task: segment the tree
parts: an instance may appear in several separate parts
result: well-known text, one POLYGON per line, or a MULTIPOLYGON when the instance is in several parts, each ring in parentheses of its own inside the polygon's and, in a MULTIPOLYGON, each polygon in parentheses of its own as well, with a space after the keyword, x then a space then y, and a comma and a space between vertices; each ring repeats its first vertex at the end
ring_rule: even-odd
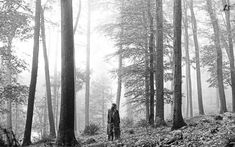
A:
MULTIPOLYGON (((27 38, 30 31, 31 30, 29 25, 28 18, 29 18, 27 12, 28 12, 27 7, 24 1, 17 0, 13 1, 9 1, 3 0, 0 5, 1 9, 0 20, 0 27, 1 25, 0 32, 0 38, 1 42, 3 45, 3 47, 1 47, 0 55, 2 56, 2 61, 1 63, 4 67, 6 71, 4 74, 6 78, 5 78, 3 86, 4 85, 14 85, 14 83, 18 79, 14 77, 19 74, 21 71, 16 71, 20 68, 21 64, 18 60, 17 56, 13 55, 13 51, 14 47, 13 42, 14 39, 19 39, 23 40, 27 38)), ((8 112, 7 115, 7 122, 6 124, 8 129, 12 130, 12 102, 11 97, 8 97, 6 101, 7 101, 8 112)))
POLYGON ((149 41, 149 50, 150 58, 149 56, 150 62, 149 60, 150 68, 150 74, 149 78, 150 84, 149 82, 150 86, 150 109, 149 120, 149 124, 153 126, 154 124, 154 92, 155 94, 154 87, 154 38, 153 17, 151 13, 151 6, 150 2, 152 1, 148 0, 148 16, 150 24, 149 28, 150 32, 149 41))
POLYGON ((74 46, 73 25, 72 3, 72 1, 62 0, 61 1, 61 57, 62 61, 61 68, 61 103, 60 118, 58 134, 57 139, 57 143, 58 145, 67 146, 73 146, 78 143, 77 142, 75 137, 74 128, 74 110, 75 94, 74 73, 74 46))
POLYGON ((185 0, 183 6, 184 4, 184 17, 185 15, 184 20, 184 33, 185 33, 184 37, 185 41, 184 43, 185 47, 186 59, 186 83, 187 99, 187 110, 186 115, 191 117, 193 116, 192 99, 192 94, 191 77, 190 63, 189 48, 189 43, 188 26, 188 17, 187 12, 188 8, 187 1, 185 0), (189 116, 188 114, 189 111, 189 116))
POLYGON ((182 79, 181 62, 181 57, 182 53, 181 48, 181 33, 182 35, 181 29, 182 15, 181 0, 174 0, 174 18, 173 22, 174 26, 174 66, 174 104, 173 123, 172 130, 181 128, 181 127, 186 125, 186 124, 183 119, 182 114, 181 108, 182 102, 182 85, 181 77, 182 79))
MULTIPOLYGON (((116 100, 117 108, 119 111, 120 105, 121 94, 122 86, 122 79, 121 75, 120 71, 121 73, 122 63, 122 57, 120 54, 119 56, 118 59, 119 57, 118 62, 118 69, 119 67, 118 74, 118 82, 117 91, 117 95, 116 100)), ((122 48, 121 46, 120 49, 122 48)))
POLYGON ((212 27, 213 25, 214 37, 214 42, 216 50, 216 56, 217 54, 216 63, 217 63, 216 70, 218 85, 220 100, 221 105, 220 109, 220 113, 228 112, 227 111, 226 102, 224 90, 223 79, 223 74, 222 67, 223 63, 222 56, 222 52, 220 42, 220 31, 219 27, 218 20, 214 11, 212 7, 212 2, 211 0, 207 0, 207 10, 209 14, 211 21, 212 27))
POLYGON ((35 92, 37 80, 38 62, 39 44, 40 25, 40 21, 41 5, 41 0, 37 0, 36 3, 35 23, 34 34, 34 40, 33 55, 32 66, 31 75, 31 79, 30 83, 28 100, 27 113, 25 129, 23 143, 23 145, 27 145, 31 144, 31 132, 33 115, 34 105, 35 96, 35 92))
MULTIPOLYGON (((123 8, 120 10, 121 16, 117 18, 117 22, 105 24, 103 28, 106 34, 112 37, 112 39, 116 42, 115 46, 119 49, 121 44, 123 48, 120 52, 120 49, 111 55, 115 57, 122 55, 122 59, 126 61, 122 68, 121 73, 125 90, 124 96, 128 98, 128 102, 132 104, 132 108, 141 110, 146 112, 146 120, 149 121, 149 117, 150 94, 155 94, 154 87, 154 82, 153 80, 152 92, 150 92, 150 72, 154 73, 156 70, 156 66, 151 71, 150 64, 150 56, 152 55, 149 51, 150 41, 150 34, 154 34, 151 37, 155 35, 156 22, 155 17, 152 17, 154 23, 152 24, 153 28, 150 32, 150 22, 148 10, 148 1, 138 0, 132 0, 124 1, 125 5, 121 7, 122 0, 118 0, 117 3, 118 8, 123 8), (121 32, 121 27, 123 27, 123 35, 121 32), (122 37, 119 35, 122 34, 122 37), (142 108, 146 108, 145 110, 142 108)), ((164 34, 164 56, 167 56, 169 50, 172 50, 172 26, 167 20, 163 20, 164 34)), ((156 15, 155 6, 155 1, 150 1, 151 9, 151 15, 156 15)), ((164 89, 164 101, 169 103, 168 98, 169 90, 164 89)), ((169 73, 164 74, 164 80, 168 81, 172 79, 169 73)), ((169 65, 168 59, 167 62, 164 62, 164 69, 172 69, 169 65)), ((154 38, 152 44, 153 46, 153 51, 155 50, 155 44, 156 42, 154 38)), ((153 108, 155 105, 155 96, 153 102, 153 108)), ((155 60, 155 53, 153 52, 153 59, 155 60)))
MULTIPOLYGON (((146 122, 150 121, 149 120, 149 114, 150 116, 149 112, 150 114, 149 108, 150 110, 149 105, 150 107, 149 100, 149 91, 150 87, 149 82, 149 73, 148 75, 149 67, 149 63, 148 50, 145 51, 145 82, 144 80, 145 84, 145 105, 146 111, 145 109, 146 113, 146 122)), ((147 38, 146 40, 146 48, 147 50, 147 38)))
POLYGON ((90 18, 91 20, 90 15, 91 7, 90 0, 87 1, 88 5, 88 17, 87 21, 88 19, 87 26, 87 47, 86 54, 87 52, 86 57, 86 83, 85 100, 85 126, 88 126, 89 124, 89 105, 90 89, 90 18))
POLYGON ((162 4, 162 0, 156 0, 156 20, 157 26, 156 31, 157 29, 156 38, 156 68, 155 81, 156 79, 155 85, 156 83, 156 110, 155 123, 159 125, 165 124, 164 119, 164 76, 163 57, 163 19, 162 4))
MULTIPOLYGON (((235 74, 234 59, 233 44, 232 33, 230 19, 230 10, 225 10, 224 13, 225 13, 226 21, 226 27, 228 38, 229 52, 228 57, 229 55, 230 67, 230 72, 231 80, 232 96, 232 111, 235 112, 235 74)), ((230 0, 224 0, 222 1, 224 6, 227 4, 229 7, 230 5, 230 0)))
POLYGON ((193 4, 193 0, 192 0, 189 2, 189 6, 191 14, 191 20, 193 35, 195 49, 196 65, 197 84, 198 103, 199 113, 200 115, 204 115, 203 101, 202 96, 201 79, 200 62, 199 46, 197 32, 197 23, 196 18, 194 13, 193 4))
POLYGON ((41 8, 41 32, 43 48, 44 61, 45 67, 45 71, 46 85, 47 101, 48 111, 48 115, 50 127, 50 137, 52 137, 52 138, 56 137, 55 128, 54 118, 53 113, 52 105, 51 90, 50 74, 49 69, 49 63, 47 53, 46 38, 45 31, 45 27, 44 12, 44 8, 41 8))
MULTIPOLYGON (((122 88, 122 79, 121 75, 122 63, 122 54, 120 54, 118 58, 118 82, 117 91, 117 95, 116 100, 117 108, 119 111, 120 105, 121 94, 122 88)), ((122 12, 124 5, 124 0, 122 0, 121 3, 121 12, 120 12, 121 14, 120 14, 122 18, 123 13, 122 15, 122 12)), ((120 30, 121 28, 120 35, 120 39, 122 39, 123 33, 123 25, 119 26, 121 27, 120 30)), ((122 48, 122 44, 120 44, 119 52, 121 52, 123 47, 122 48)), ((123 20, 121 17, 121 24, 123 20)))

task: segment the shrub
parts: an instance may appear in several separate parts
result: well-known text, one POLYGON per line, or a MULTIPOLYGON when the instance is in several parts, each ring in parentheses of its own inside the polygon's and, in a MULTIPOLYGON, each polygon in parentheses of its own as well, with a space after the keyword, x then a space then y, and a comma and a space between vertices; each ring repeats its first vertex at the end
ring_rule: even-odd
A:
POLYGON ((90 125, 86 126, 83 132, 84 135, 89 135, 89 136, 98 134, 98 132, 100 129, 100 128, 97 124, 91 123, 90 125))
POLYGON ((2 147, 7 146, 16 147, 20 146, 18 140, 16 138, 14 133, 13 132, 13 131, 5 129, 5 128, 0 127, 0 146, 2 147))

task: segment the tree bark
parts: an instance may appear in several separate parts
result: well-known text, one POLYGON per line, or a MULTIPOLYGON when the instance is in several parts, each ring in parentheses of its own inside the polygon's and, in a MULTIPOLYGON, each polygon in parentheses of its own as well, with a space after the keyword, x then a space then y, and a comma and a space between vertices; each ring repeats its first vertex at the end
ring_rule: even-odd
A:
POLYGON ((34 39, 33 56, 32 65, 31 78, 29 90, 28 103, 27 109, 27 113, 25 129, 23 143, 23 145, 27 145, 31 144, 31 132, 33 116, 34 107, 35 93, 37 80, 38 62, 39 44, 40 25, 41 1, 42 0, 37 0, 36 3, 35 23, 34 34, 34 39))
POLYGON ((195 49, 196 65, 197 84, 198 101, 199 114, 202 115, 204 115, 204 111, 202 95, 201 80, 201 76, 200 63, 199 46, 197 34, 197 25, 196 18, 194 13, 193 4, 193 0, 191 0, 189 6, 191 14, 191 20, 193 35, 195 49))
MULTIPOLYGON (((7 101, 7 108, 8 112, 7 113, 7 129, 12 130, 12 100, 11 100, 12 98, 10 97, 6 97, 8 98, 7 101)), ((10 86, 11 86, 12 82, 12 76, 10 67, 11 65, 11 61, 10 57, 7 61, 7 85, 10 86)), ((8 44, 7 51, 9 56, 11 56, 12 45, 12 41, 13 39, 14 38, 10 37, 8 39, 8 44)), ((11 95, 10 93, 9 95, 11 95)))
POLYGON ((155 67, 156 72, 155 76, 156 96, 156 106, 155 123, 158 125, 165 125, 164 116, 164 77, 163 58, 163 15, 162 4, 162 0, 156 0, 156 23, 157 28, 156 37, 156 69, 155 67))
POLYGON ((90 89, 90 18, 91 20, 90 11, 91 8, 90 4, 90 0, 86 1, 88 2, 88 14, 87 31, 87 47, 86 54, 87 52, 86 57, 86 83, 85 100, 85 126, 88 126, 89 124, 89 105, 90 89))
MULTIPOLYGON (((149 103, 149 97, 150 89, 149 85, 150 87, 149 82, 149 63, 148 50, 147 52, 148 47, 146 44, 145 59, 145 73, 146 71, 145 76, 145 99, 146 115, 146 120, 148 123, 149 119, 149 114, 150 116, 149 108, 150 104, 149 103)), ((146 42, 147 44, 147 41, 146 42)))
MULTIPOLYGON (((229 47, 229 54, 228 54, 230 61, 230 70, 231 80, 232 96, 232 111, 235 112, 235 75, 234 58, 233 45, 233 41, 231 32, 232 32, 231 28, 230 17, 230 10, 225 10, 224 13, 225 13, 226 21, 226 27, 229 47)), ((229 7, 230 5, 230 0, 224 0, 222 1, 224 6, 227 4, 229 7)))
POLYGON ((46 39, 45 30, 44 12, 44 11, 43 7, 42 9, 41 7, 41 34, 43 46, 44 63, 45 65, 45 75, 46 85, 47 101, 48 111, 48 115, 50 127, 50 137, 54 138, 55 136, 56 138, 55 127, 53 112, 52 104, 51 91, 51 84, 50 80, 49 63, 47 53, 46 39))
POLYGON ((44 101, 43 114, 43 126, 42 137, 45 138, 47 137, 47 99, 45 96, 44 101))
MULTIPOLYGON (((54 73, 53 78, 54 76, 53 87, 54 103, 54 112, 55 116, 54 114, 55 119, 55 123, 56 133, 58 129, 58 108, 59 110, 58 106, 59 108, 58 103, 59 99, 58 94, 58 85, 59 87, 58 83, 57 70, 57 61, 58 49, 57 49, 58 47, 57 45, 56 47, 55 59, 54 68, 54 73)), ((57 37, 57 44, 58 46, 58 41, 59 39, 57 37)))
POLYGON ((16 136, 17 139, 18 137, 18 119, 19 115, 18 117, 19 113, 18 104, 19 103, 15 102, 15 132, 14 132, 16 136))
POLYGON ((103 88, 102 93, 102 127, 105 128, 105 91, 103 88))
POLYGON ((222 61, 223 63, 222 56, 222 52, 220 42, 220 33, 218 21, 215 13, 212 7, 212 2, 211 0, 207 0, 207 10, 210 16, 210 17, 214 32, 214 41, 216 49, 217 59, 217 67, 216 71, 217 73, 217 77, 219 92, 221 106, 220 109, 220 113, 228 112, 227 111, 226 102, 224 90, 223 80, 222 61))
POLYGON ((182 79, 181 58, 182 54, 181 47, 181 36, 182 32, 181 27, 182 19, 182 15, 181 0, 174 0, 174 22, 173 20, 174 28, 174 41, 173 45, 174 49, 174 89, 174 106, 173 123, 172 130, 181 128, 182 127, 186 125, 186 124, 183 119, 182 114, 182 109, 181 111, 182 103, 182 79))
POLYGON ((78 143, 75 137, 74 128, 74 110, 75 94, 74 73, 74 45, 73 26, 72 1, 65 0, 61 0, 61 105, 60 118, 58 134, 57 139, 57 143, 58 145, 67 146, 73 146, 78 143))
MULTIPOLYGON (((122 66, 122 55, 120 54, 118 58, 119 58, 119 60, 118 65, 119 63, 118 72, 118 81, 117 94, 116 101, 118 111, 120 108, 120 102, 121 96, 122 82, 121 72, 122 66)), ((122 48, 121 46, 120 49, 122 48)))
POLYGON ((149 120, 149 124, 152 126, 154 126, 154 92, 155 94, 154 87, 154 37, 153 22, 153 18, 151 12, 150 0, 148 0, 148 15, 150 23, 150 29, 149 27, 150 31, 149 42, 149 46, 150 62, 149 60, 150 68, 150 74, 149 78, 150 90, 150 109, 149 120))
MULTIPOLYGON (((122 79, 121 75, 122 63, 122 55, 121 51, 123 47, 122 46, 122 41, 120 45, 119 47, 120 47, 119 49, 120 53, 118 59, 118 80, 117 93, 116 102, 117 108, 119 111, 120 107, 121 92, 122 90, 122 79)), ((121 28, 120 27, 121 31, 120 36, 120 40, 122 40, 123 34, 123 26, 121 25, 121 28)), ((122 0, 121 3, 121 9, 123 9, 124 4, 124 0, 122 0)), ((123 18, 122 19, 121 17, 121 24, 124 22, 122 22, 123 18)), ((122 15, 123 15, 121 11, 121 15, 122 18, 122 15)))
POLYGON ((189 50, 189 43, 188 26, 188 18, 187 11, 188 7, 187 5, 187 1, 184 1, 184 30, 185 35, 184 36, 185 41, 184 41, 186 57, 186 83, 187 99, 187 116, 192 117, 193 117, 192 98, 192 94, 191 77, 190 61, 189 50), (189 116, 188 114, 189 111, 189 116))

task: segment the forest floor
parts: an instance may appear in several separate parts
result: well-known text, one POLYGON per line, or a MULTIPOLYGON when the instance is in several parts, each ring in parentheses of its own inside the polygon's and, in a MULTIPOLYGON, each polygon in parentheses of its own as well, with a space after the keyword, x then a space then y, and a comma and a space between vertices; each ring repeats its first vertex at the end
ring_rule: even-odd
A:
POLYGON ((235 143, 235 114, 229 112, 222 115, 213 115, 197 116, 190 119, 186 119, 187 126, 183 127, 180 129, 175 131, 171 131, 171 122, 167 122, 167 126, 163 127, 154 128, 148 127, 142 128, 138 127, 128 128, 122 128, 121 139, 117 141, 107 141, 107 136, 105 132, 99 134, 94 136, 84 136, 80 137, 80 141, 82 142, 83 146, 94 147, 113 147, 117 146, 136 147, 150 147, 154 146, 171 147, 178 147, 182 146, 183 147, 187 146, 192 147, 200 147, 198 146, 207 147, 222 147, 226 146, 230 143, 233 144, 233 140, 235 143))
MULTIPOLYGON (((179 130, 171 131, 171 122, 167 122, 167 126, 155 128, 149 127, 130 127, 122 128, 121 139, 116 141, 108 141, 107 136, 105 131, 100 131, 97 135, 89 136, 80 136, 79 140, 84 147, 119 147, 117 146, 124 147, 153 147, 157 146, 166 147, 211 147, 221 147, 228 146, 229 142, 233 147, 233 140, 235 143, 235 114, 228 112, 222 115, 213 115, 197 116, 190 119, 185 119, 187 126, 183 127, 179 130)), ((44 146, 48 146, 45 143, 44 146)))

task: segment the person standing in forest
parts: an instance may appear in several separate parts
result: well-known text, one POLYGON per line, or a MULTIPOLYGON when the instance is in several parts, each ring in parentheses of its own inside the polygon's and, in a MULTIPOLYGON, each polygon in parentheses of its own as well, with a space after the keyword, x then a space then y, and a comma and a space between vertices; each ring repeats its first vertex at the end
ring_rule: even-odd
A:
POLYGON ((117 109, 117 105, 114 103, 113 102, 111 109, 108 110, 108 123, 107 130, 108 138, 109 142, 111 140, 112 142, 113 138, 113 134, 115 136, 115 140, 119 139, 120 137, 120 120, 119 111, 117 109))

